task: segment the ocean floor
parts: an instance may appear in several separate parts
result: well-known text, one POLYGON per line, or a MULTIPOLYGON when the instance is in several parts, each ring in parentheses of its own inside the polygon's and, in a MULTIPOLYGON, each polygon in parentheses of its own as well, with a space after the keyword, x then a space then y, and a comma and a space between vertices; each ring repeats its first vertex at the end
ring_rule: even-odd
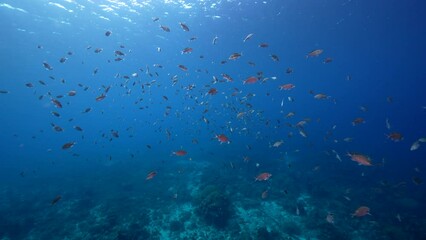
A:
MULTIPOLYGON (((105 176, 97 181, 87 181, 68 191, 55 205, 45 196, 55 196, 56 187, 42 188, 35 188, 27 192, 9 187, 2 188, 0 206, 1 240, 24 239, 186 239, 242 239, 246 240, 273 239, 321 240, 328 239, 402 239, 401 236, 408 236, 403 239, 414 239, 418 236, 426 236, 420 227, 425 225, 425 220, 413 220, 414 213, 410 215, 401 213, 398 219, 394 216, 390 219, 384 214, 377 211, 378 207, 371 206, 373 214, 361 217, 350 216, 359 204, 350 199, 335 193, 338 186, 325 186, 311 190, 302 184, 295 188, 284 188, 283 186, 296 184, 292 177, 281 178, 277 176, 263 182, 253 181, 253 177, 238 174, 243 168, 219 167, 205 161, 193 162, 181 160, 173 167, 179 171, 171 171, 166 167, 160 171, 165 173, 148 181, 145 176, 136 171, 128 175, 125 181, 117 182, 122 176, 105 176), (332 221, 327 221, 327 216, 331 212, 333 216, 332 221)), ((399 198, 394 201, 414 209, 421 203, 411 198, 399 198)), ((346 193, 354 198, 356 193, 346 193)), ((68 184, 78 184, 72 181, 68 184)))

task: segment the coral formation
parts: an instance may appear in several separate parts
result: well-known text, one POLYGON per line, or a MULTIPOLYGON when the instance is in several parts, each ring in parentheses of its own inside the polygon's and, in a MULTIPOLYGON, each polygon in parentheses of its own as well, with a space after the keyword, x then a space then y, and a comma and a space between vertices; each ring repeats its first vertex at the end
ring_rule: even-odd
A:
POLYGON ((170 222, 170 231, 175 232, 180 232, 184 231, 185 228, 183 222, 176 220, 174 220, 170 222))
POLYGON ((268 231, 266 227, 261 227, 257 230, 257 234, 256 239, 259 240, 267 240, 280 239, 278 233, 273 231, 268 231))
POLYGON ((195 201, 196 209, 196 213, 202 218, 209 224, 219 228, 223 228, 227 226, 228 221, 231 216, 231 203, 227 196, 217 187, 212 185, 208 185, 199 192, 197 196, 195 201))

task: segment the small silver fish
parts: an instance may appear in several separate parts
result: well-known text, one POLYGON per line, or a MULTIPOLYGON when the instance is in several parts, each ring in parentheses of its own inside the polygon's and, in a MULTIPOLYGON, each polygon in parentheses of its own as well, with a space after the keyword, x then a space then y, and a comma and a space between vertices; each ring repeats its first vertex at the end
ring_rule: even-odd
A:
POLYGON ((411 151, 417 150, 420 146, 420 142, 418 141, 416 141, 411 145, 410 150, 411 151))
POLYGON ((335 155, 336 159, 338 159, 341 163, 342 161, 342 160, 337 152, 333 149, 332 151, 335 155))
POLYGON ((252 38, 252 36, 255 34, 251 33, 249 34, 244 38, 243 42, 245 42, 252 38))
POLYGON ((306 132, 302 130, 299 130, 299 134, 303 137, 306 138, 307 136, 306 132))
POLYGON ((218 38, 219 37, 215 36, 212 41, 212 44, 215 45, 216 45, 218 38))
POLYGON ((386 127, 389 131, 391 127, 391 126, 389 122, 389 120, 390 119, 386 118, 386 127))

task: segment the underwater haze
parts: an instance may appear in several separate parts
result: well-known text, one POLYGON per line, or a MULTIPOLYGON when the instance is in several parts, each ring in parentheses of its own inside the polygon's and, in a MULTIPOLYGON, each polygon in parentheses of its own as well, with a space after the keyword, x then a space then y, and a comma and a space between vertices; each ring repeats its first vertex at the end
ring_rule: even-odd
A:
POLYGON ((426 40, 426 2, 418 0, 407 1, 387 0, 368 1, 356 0, 190 0, 19 0, 0 0, 0 130, 0 240, 31 239, 137 240, 178 239, 297 240, 426 239, 425 177, 426 169, 426 70, 425 66, 426 40))

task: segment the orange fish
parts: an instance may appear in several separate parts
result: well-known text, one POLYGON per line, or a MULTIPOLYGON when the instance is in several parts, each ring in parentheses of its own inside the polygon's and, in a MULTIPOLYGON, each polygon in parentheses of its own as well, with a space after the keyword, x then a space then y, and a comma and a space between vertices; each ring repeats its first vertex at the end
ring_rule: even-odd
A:
POLYGON ((351 160, 356 162, 360 165, 367 166, 372 166, 372 162, 370 158, 367 156, 360 154, 353 154, 349 153, 347 154, 351 159, 351 160))
POLYGON ((252 84, 257 82, 258 80, 258 78, 253 76, 249 77, 245 80, 244 80, 243 84, 252 84))
POLYGON ((294 86, 296 85, 294 85, 290 83, 288 84, 286 84, 279 86, 280 90, 290 90, 296 87, 294 86))
POLYGON ((229 139, 226 135, 222 134, 218 134, 220 135, 216 135, 216 137, 221 144, 224 143, 230 144, 228 143, 230 143, 229 139))
POLYGON ((265 181, 269 180, 269 179, 272 175, 272 174, 265 172, 266 173, 262 173, 258 175, 255 179, 255 181, 265 181))
POLYGON ((184 156, 188 153, 184 150, 178 150, 178 151, 171 153, 177 156, 184 156))
POLYGON ((150 180, 154 178, 157 174, 157 172, 155 171, 151 171, 153 172, 148 173, 146 179, 146 180, 150 180))
POLYGON ((371 215, 370 212, 370 208, 365 206, 362 206, 358 208, 352 215, 352 217, 362 217, 367 215, 371 215))

